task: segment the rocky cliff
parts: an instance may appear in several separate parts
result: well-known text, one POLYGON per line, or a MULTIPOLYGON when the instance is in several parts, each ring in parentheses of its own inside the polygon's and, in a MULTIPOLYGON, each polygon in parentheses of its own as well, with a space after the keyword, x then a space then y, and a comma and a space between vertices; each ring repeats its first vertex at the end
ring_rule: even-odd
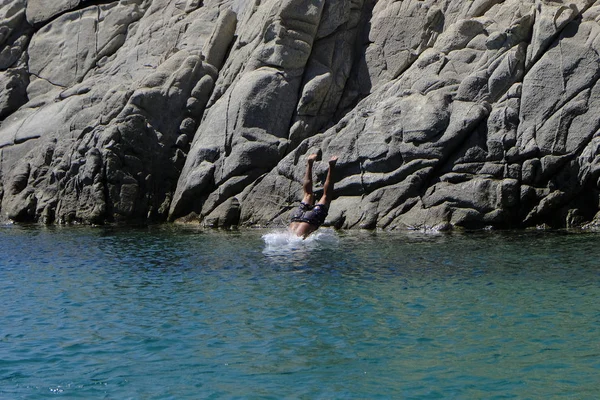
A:
MULTIPOLYGON (((0 0, 0 195, 2 219, 56 223, 199 221, 211 226, 246 225, 285 225, 287 215, 300 197, 306 155, 339 156, 335 198, 328 223, 339 228, 410 228, 576 226, 599 221, 600 195, 600 0, 127 0, 0 0)), ((317 187, 324 178, 326 163, 316 163, 317 187)))

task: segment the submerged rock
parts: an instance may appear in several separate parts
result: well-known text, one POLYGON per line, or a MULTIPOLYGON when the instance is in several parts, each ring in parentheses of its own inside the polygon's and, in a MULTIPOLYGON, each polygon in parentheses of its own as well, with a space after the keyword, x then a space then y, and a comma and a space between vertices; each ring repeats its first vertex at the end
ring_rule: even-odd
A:
MULTIPOLYGON (((305 157, 316 152, 324 159, 339 155, 335 196, 327 224, 342 228, 433 229, 539 226, 568 227, 597 225, 600 208, 600 147, 597 136, 600 126, 600 43, 600 1, 492 0, 460 1, 328 0, 200 1, 136 0, 103 2, 20 0, 0 2, 0 210, 3 219, 49 223, 101 223, 117 221, 201 221, 205 226, 286 225, 289 212, 301 197, 305 157)), ((326 163, 315 164, 317 195, 326 172, 326 163)))

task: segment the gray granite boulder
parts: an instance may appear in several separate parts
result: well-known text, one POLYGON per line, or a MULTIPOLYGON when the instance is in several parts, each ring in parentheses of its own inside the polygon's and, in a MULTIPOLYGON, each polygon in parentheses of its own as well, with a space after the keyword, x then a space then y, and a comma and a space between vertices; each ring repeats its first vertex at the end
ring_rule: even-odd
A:
MULTIPOLYGON (((94 2, 82 0, 0 0, 0 212, 3 220, 72 223, 179 221, 226 228, 243 225, 286 226, 289 213, 302 197, 301 183, 307 154, 318 153, 322 161, 338 154, 335 196, 326 224, 339 228, 423 229, 600 226, 600 116, 600 44, 600 1, 434 0, 274 0, 252 1, 230 0, 137 0, 94 2)), ((320 194, 328 163, 315 163, 315 191, 320 194)))
POLYGON ((271 170, 285 154, 288 146, 289 126, 296 106, 304 69, 311 53, 325 2, 317 1, 286 0, 263 3, 241 23, 259 27, 260 36, 248 37, 240 36, 234 47, 249 47, 241 50, 248 59, 240 60, 234 59, 224 66, 223 81, 217 83, 216 93, 219 97, 212 100, 193 142, 171 206, 170 217, 174 219, 193 211, 203 216, 207 215, 226 199, 238 194, 261 175, 271 170), (226 71, 232 68, 236 69, 235 78, 226 71))
POLYGON ((302 144, 273 171, 254 186, 242 200, 242 220, 250 223, 284 224, 286 212, 300 199, 304 154, 321 151, 323 158, 339 154, 337 192, 339 199, 333 203, 328 222, 333 226, 399 229, 448 229, 456 225, 469 228, 524 226, 544 222, 563 227, 573 203, 582 202, 584 179, 572 157, 582 152, 581 142, 588 143, 597 128, 596 118, 588 114, 593 96, 589 91, 596 80, 598 56, 588 33, 594 23, 573 20, 592 3, 568 5, 557 35, 556 31, 534 29, 537 15, 557 12, 555 3, 516 3, 481 2, 478 7, 458 9, 433 18, 434 10, 418 10, 432 21, 441 18, 454 20, 442 30, 436 28, 425 36, 431 45, 413 45, 410 54, 414 61, 401 61, 405 66, 390 70, 379 65, 370 72, 378 71, 374 90, 334 127, 302 144), (528 46, 534 31, 539 48, 543 48, 541 57, 528 46), (568 48, 543 45, 548 40, 565 44, 568 48), (571 64, 556 63, 567 52, 571 64), (549 156, 539 158, 541 141, 549 156), (540 58, 528 71, 525 64, 536 57, 540 58), (551 83, 565 81, 564 88, 551 83), (530 86, 530 79, 543 85, 530 86), (568 109, 559 103, 563 97, 568 109), (553 171, 544 176, 545 168, 553 171), (548 138, 543 132, 553 133, 548 138))
POLYGON ((169 2, 142 2, 130 1, 80 8, 54 17, 50 23, 37 30, 31 39, 29 61, 36 69, 27 88, 28 101, 4 119, 0 128, 2 163, 2 213, 5 218, 21 221, 102 223, 108 221, 141 221, 164 220, 191 141, 218 74, 215 67, 203 61, 202 50, 213 51, 214 46, 209 39, 219 20, 219 7, 184 9, 169 2), (61 56, 47 57, 53 50, 62 48, 62 63, 56 61, 61 56), (69 44, 74 40, 85 46, 86 53, 69 44))

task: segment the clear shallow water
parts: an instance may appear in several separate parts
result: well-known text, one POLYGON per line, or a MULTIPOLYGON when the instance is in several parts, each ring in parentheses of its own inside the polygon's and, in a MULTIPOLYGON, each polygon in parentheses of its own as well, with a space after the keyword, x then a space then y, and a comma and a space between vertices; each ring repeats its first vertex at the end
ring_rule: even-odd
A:
POLYGON ((50 228, 6 226, 0 228, 0 398, 14 399, 81 398, 133 399, 232 398, 370 398, 596 398, 600 386, 600 235, 523 232, 437 235, 324 231, 315 239, 300 243, 271 231, 207 232, 178 228, 120 229, 102 228, 50 228))

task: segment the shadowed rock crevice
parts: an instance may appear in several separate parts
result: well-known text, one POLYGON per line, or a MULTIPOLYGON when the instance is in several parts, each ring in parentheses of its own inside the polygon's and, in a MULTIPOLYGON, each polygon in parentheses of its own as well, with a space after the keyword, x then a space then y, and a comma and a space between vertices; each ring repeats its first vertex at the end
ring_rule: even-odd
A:
POLYGON ((26 49, 34 30, 27 22, 25 18, 25 0, 7 2, 0 4, 0 121, 17 110, 28 101, 26 89, 30 80, 27 70, 27 58, 26 49))
POLYGON ((55 0, 51 1, 45 0, 27 0, 26 12, 27 22, 36 28, 46 24, 51 24, 54 20, 67 13, 81 10, 90 6, 94 6, 113 3, 117 1, 111 0, 55 0))

